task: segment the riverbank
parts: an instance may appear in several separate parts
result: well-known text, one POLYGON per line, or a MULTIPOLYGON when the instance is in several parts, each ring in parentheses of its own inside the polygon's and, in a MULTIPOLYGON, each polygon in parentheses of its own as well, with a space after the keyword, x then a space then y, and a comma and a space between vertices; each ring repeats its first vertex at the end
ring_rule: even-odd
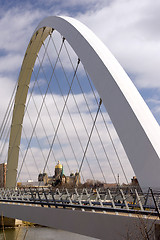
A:
MULTIPOLYGON (((25 225, 26 224, 13 228, 5 228, 4 233, 5 231, 5 234, 6 240, 49 240, 97 240, 94 238, 92 238, 84 236, 77 234, 64 231, 56 229, 49 228, 47 227, 37 226, 31 225, 33 226, 25 225)), ((3 229, 0 229, 0 240, 4 240, 5 239, 4 236, 3 229)))

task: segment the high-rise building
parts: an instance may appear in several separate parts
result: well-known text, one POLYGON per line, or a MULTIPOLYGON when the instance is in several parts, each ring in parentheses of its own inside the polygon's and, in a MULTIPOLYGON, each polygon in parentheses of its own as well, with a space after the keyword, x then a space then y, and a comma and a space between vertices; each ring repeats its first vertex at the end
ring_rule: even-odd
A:
POLYGON ((7 164, 6 163, 2 163, 1 165, 0 163, 0 188, 5 188, 6 186, 6 168, 7 164))

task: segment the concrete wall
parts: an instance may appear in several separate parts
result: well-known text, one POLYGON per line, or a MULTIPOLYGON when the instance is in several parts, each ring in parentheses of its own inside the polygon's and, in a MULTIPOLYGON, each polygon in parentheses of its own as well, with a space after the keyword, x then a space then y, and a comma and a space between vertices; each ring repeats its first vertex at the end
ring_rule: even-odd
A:
POLYGON ((140 217, 132 217, 116 215, 100 213, 88 212, 84 212, 77 210, 71 210, 51 208, 47 208, 27 206, 12 204, 6 204, 0 203, 0 213, 7 217, 15 218, 35 223, 42 225, 59 229, 76 233, 100 239, 116 240, 119 239, 143 239, 143 231, 145 227, 150 228, 151 224, 153 224, 153 230, 155 223, 160 224, 160 220, 147 219, 140 217))

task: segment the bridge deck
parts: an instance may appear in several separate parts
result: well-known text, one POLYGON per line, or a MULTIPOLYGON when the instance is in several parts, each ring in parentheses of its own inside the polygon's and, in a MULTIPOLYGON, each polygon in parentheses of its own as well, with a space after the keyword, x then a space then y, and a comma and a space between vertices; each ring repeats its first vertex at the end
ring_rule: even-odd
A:
POLYGON ((126 234, 128 230, 137 234, 140 234, 140 230, 139 226, 143 223, 149 229, 156 224, 160 224, 158 203, 159 193, 153 196, 149 192, 146 195, 136 189, 77 189, 71 189, 33 188, 22 188, 20 189, 1 189, 0 194, 0 212, 3 216, 31 222, 46 226, 60 229, 100 239, 106 239, 106 236, 110 236, 109 239, 118 239, 118 236, 126 234))

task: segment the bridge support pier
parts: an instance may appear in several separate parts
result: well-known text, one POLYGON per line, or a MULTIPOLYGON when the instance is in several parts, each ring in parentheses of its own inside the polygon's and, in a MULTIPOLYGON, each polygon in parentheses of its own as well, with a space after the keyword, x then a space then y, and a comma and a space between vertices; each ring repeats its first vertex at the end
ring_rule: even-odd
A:
POLYGON ((0 216, 0 227, 4 226, 5 227, 15 227, 16 223, 16 219, 2 216, 0 216))
POLYGON ((12 218, 8 217, 0 216, 0 227, 4 226, 5 227, 15 227, 21 225, 22 225, 22 220, 12 218))

